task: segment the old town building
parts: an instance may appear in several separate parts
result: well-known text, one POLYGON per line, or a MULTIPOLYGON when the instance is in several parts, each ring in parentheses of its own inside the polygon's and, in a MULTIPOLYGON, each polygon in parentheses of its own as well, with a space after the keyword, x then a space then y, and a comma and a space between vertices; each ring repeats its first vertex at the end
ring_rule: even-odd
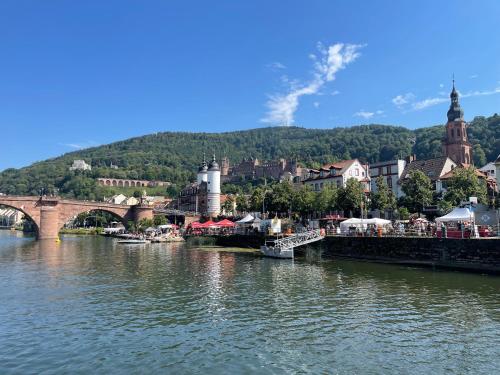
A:
POLYGON ((319 170, 311 169, 310 168, 308 177, 304 180, 304 184, 311 187, 312 190, 318 192, 327 186, 336 187, 345 187, 348 179, 353 178, 359 181, 363 184, 366 193, 370 192, 370 179, 368 171, 368 166, 363 164, 357 159, 351 159, 323 165, 319 170))

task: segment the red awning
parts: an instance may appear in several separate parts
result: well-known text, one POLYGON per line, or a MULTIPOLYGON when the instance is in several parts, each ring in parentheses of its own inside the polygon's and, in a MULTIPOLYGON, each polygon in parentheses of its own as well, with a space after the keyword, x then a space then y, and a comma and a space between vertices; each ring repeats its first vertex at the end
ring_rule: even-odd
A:
POLYGON ((236 225, 233 222, 227 219, 225 219, 220 221, 214 224, 217 226, 220 227, 233 227, 236 225))
POLYGON ((216 226, 216 222, 215 224, 212 220, 209 220, 201 224, 201 228, 207 228, 216 226))

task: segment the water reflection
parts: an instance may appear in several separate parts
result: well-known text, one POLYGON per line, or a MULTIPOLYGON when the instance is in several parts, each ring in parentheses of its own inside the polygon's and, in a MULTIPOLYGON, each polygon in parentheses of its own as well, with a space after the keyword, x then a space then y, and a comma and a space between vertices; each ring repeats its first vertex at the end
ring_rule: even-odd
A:
POLYGON ((142 373, 156 372, 195 373, 248 372, 271 373, 307 372, 322 373, 494 373, 498 367, 500 327, 500 278, 348 261, 323 261, 315 254, 291 262, 257 257, 253 255, 201 250, 180 244, 153 244, 146 246, 123 246, 110 239, 95 237, 65 237, 60 244, 50 241, 38 242, 7 232, 0 232, 0 316, 7 318, 0 320, 0 373, 61 372, 142 373))

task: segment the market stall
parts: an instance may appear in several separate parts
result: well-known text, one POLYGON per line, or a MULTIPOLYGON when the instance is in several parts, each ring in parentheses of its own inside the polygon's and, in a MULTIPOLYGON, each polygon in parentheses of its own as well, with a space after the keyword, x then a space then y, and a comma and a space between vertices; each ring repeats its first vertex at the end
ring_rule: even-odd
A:
POLYGON ((352 218, 344 221, 340 223, 340 229, 342 234, 347 235, 352 235, 361 233, 366 234, 371 227, 375 232, 377 234, 384 234, 392 229, 391 222, 390 220, 380 219, 381 218, 364 219, 356 218, 352 218))
POLYGON ((436 218, 435 220, 437 227, 437 236, 440 238, 471 238, 471 233, 475 233, 474 218, 475 220, 474 213, 468 208, 461 208, 457 207, 446 215, 436 218))

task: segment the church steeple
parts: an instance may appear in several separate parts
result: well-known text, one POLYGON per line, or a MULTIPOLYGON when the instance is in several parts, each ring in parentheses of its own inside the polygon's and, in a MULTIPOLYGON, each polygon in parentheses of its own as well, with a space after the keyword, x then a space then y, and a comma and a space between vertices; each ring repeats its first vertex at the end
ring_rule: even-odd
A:
POLYGON ((455 87, 455 80, 453 80, 452 90, 450 94, 451 103, 447 115, 448 121, 446 125, 446 134, 443 140, 443 153, 454 161, 459 165, 468 166, 472 164, 472 145, 468 142, 467 131, 467 125, 463 118, 464 111, 461 107, 458 99, 459 95, 455 87))
POLYGON ((459 99, 458 101, 459 96, 458 93, 455 88, 455 81, 453 78, 453 86, 450 95, 451 102, 450 107, 447 113, 448 121, 463 120, 463 114, 464 114, 463 110, 460 106, 459 99))

